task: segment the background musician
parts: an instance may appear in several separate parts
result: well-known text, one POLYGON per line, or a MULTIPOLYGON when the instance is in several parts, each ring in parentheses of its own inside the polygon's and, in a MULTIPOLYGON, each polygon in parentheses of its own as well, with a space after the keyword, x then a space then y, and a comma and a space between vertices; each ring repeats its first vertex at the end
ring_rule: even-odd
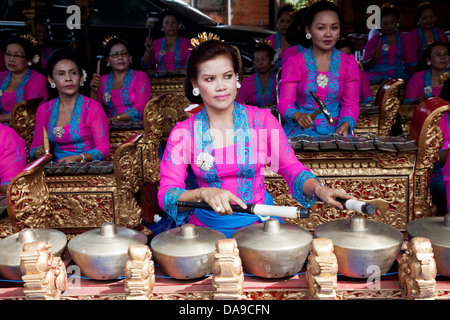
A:
POLYGON ((37 112, 33 140, 30 147, 30 157, 35 159, 40 157, 45 153, 43 128, 47 130, 52 149, 53 160, 61 162, 74 162, 98 160, 106 159, 109 155, 110 147, 108 127, 108 120, 102 107, 98 102, 80 94, 80 86, 84 84, 85 75, 77 61, 76 55, 73 51, 62 49, 57 49, 51 55, 47 63, 48 81, 52 90, 57 91, 58 96, 40 106, 37 112))
POLYGON ((351 133, 356 124, 359 113, 359 96, 360 84, 358 64, 355 58, 351 55, 342 54, 334 47, 340 35, 340 16, 337 6, 327 1, 320 1, 310 6, 304 16, 302 29, 306 32, 305 37, 307 41, 306 49, 297 55, 289 57, 283 67, 281 79, 279 83, 280 91, 278 110, 286 122, 284 126, 285 133, 289 136, 294 136, 302 134, 306 134, 311 136, 336 133, 346 136, 351 133), (321 112, 314 120, 311 115, 318 109, 318 105, 308 91, 314 92, 324 103, 333 117, 334 123, 330 125, 321 112))
POLYGON ((335 198, 352 198, 342 189, 332 189, 322 185, 312 172, 299 162, 289 144, 281 126, 269 110, 236 103, 238 62, 231 48, 224 42, 215 39, 202 42, 192 50, 187 69, 187 76, 185 82, 185 94, 192 103, 203 104, 203 109, 186 120, 178 123, 171 132, 161 163, 161 177, 158 198, 160 207, 180 225, 187 222, 216 229, 229 236, 238 228, 261 221, 258 216, 232 212, 230 204, 236 203, 245 209, 247 204, 273 204, 273 200, 264 185, 264 169, 266 162, 272 170, 282 175, 288 184, 290 192, 303 206, 308 207, 315 203, 317 199, 339 208, 343 207, 335 198), (194 209, 194 213, 190 215, 191 211, 178 211, 176 201, 204 201, 216 210, 194 209), (199 187, 191 190, 186 189, 187 168, 191 166, 199 187))
POLYGON ((6 44, 5 58, 6 71, 0 73, 0 122, 6 122, 11 121, 11 113, 15 105, 19 102, 39 97, 43 97, 43 102, 47 100, 46 81, 45 77, 40 73, 32 69, 39 61, 39 55, 35 45, 36 41, 29 36, 17 36, 9 39, 6 44))
POLYGON ((104 44, 103 55, 106 58, 107 64, 112 70, 109 74, 101 76, 98 73, 94 74, 90 84, 91 90, 91 98, 96 100, 104 105, 107 112, 109 121, 142 121, 145 106, 151 97, 151 85, 148 77, 144 72, 130 69, 131 57, 128 43, 125 40, 115 37, 106 40, 104 44))

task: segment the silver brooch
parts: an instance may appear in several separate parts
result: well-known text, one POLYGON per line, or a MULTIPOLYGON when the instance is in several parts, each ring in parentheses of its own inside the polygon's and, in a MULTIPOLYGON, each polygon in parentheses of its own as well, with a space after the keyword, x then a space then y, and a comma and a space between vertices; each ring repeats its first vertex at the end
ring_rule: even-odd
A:
POLYGON ((319 74, 317 78, 317 85, 322 88, 325 88, 327 86, 328 82, 328 78, 327 76, 323 74, 319 74))
POLYGON ((425 87, 424 88, 424 93, 428 95, 429 94, 431 94, 433 90, 432 87, 433 86, 427 86, 425 87))
POLYGON ((383 51, 387 52, 389 49, 389 44, 383 44, 382 49, 383 51))
POLYGON ((106 91, 103 97, 103 99, 105 103, 109 103, 111 100, 111 95, 107 92, 106 91))
POLYGON ((203 152, 199 154, 197 158, 196 165, 201 169, 205 171, 209 171, 212 167, 213 166, 214 158, 211 154, 204 152, 203 152))
POLYGON ((58 138, 62 138, 62 136, 65 132, 64 128, 62 127, 54 127, 53 130, 53 134, 58 138))

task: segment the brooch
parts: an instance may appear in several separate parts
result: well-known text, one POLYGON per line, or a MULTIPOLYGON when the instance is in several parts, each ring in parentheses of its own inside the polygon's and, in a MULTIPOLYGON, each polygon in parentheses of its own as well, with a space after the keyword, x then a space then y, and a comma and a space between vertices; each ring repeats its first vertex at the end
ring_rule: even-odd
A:
POLYGON ((3 93, 1 89, 0 91, 0 95, 1 97, 3 93))
POLYGON ((425 87, 424 88, 424 93, 428 95, 429 94, 431 94, 433 90, 432 87, 433 86, 427 86, 425 87))
POLYGON ((63 127, 54 127, 53 130, 53 134, 58 138, 62 138, 62 136, 65 132, 65 131, 63 127))
POLYGON ((317 85, 322 88, 325 88, 327 86, 328 82, 328 78, 327 76, 323 74, 319 74, 317 78, 317 85))
POLYGON ((203 152, 199 154, 197 158, 196 165, 201 169, 205 171, 209 171, 212 168, 214 160, 214 157, 208 153, 204 152, 203 152))
POLYGON ((106 91, 103 97, 103 99, 105 103, 109 103, 111 100, 111 95, 107 92, 106 91))
POLYGON ((389 44, 385 44, 382 46, 382 50, 386 52, 389 50, 389 44))

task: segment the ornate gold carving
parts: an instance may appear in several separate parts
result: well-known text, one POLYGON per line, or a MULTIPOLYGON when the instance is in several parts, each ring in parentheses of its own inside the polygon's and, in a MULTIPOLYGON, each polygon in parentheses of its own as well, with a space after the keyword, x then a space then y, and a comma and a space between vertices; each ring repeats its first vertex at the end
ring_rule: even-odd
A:
POLYGON ((232 239, 224 239, 216 242, 216 251, 214 255, 212 282, 213 292, 211 297, 215 300, 237 300, 242 299, 244 278, 242 263, 241 259, 239 256, 239 250, 235 239, 231 238, 232 239))
POLYGON ((322 238, 317 238, 312 240, 311 251, 308 260, 306 275, 306 280, 309 291, 310 299, 327 300, 336 300, 337 278, 338 267, 336 255, 333 253, 334 249, 333 243, 330 239, 322 238))
POLYGON ((130 245, 128 251, 129 258, 126 263, 125 270, 125 292, 127 300, 149 300, 151 296, 155 283, 155 274, 154 263, 152 259, 152 254, 149 247, 145 245, 130 245))
POLYGON ((60 300, 60 294, 66 290, 67 275, 65 266, 60 257, 55 257, 54 254, 48 249, 52 246, 46 242, 34 242, 24 244, 23 251, 19 253, 21 258, 20 267, 23 275, 22 277, 25 289, 24 292, 28 299, 60 300))
POLYGON ((403 255, 399 263, 399 284, 405 291, 406 298, 409 300, 432 300, 436 295, 436 273, 437 275, 436 263, 434 259, 434 255, 431 243, 429 239, 420 237, 415 237, 408 244, 407 250, 403 255))
POLYGON ((171 94, 175 93, 184 94, 184 83, 185 77, 157 77, 159 78, 149 76, 152 92, 152 96, 156 97, 162 94, 171 94))
POLYGON ((381 111, 379 125, 379 130, 378 135, 383 136, 388 136, 396 120, 397 113, 400 106, 403 102, 403 100, 400 100, 400 90, 402 90, 405 85, 404 81, 400 79, 396 79, 398 80, 393 80, 393 82, 386 91, 383 97, 381 107, 381 111))

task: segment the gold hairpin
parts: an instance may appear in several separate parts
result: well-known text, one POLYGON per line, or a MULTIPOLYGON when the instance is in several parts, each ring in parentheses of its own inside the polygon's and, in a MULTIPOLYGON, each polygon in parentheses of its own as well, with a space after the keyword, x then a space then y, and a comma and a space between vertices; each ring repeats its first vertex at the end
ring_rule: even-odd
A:
POLYGON ((195 38, 192 38, 191 41, 192 48, 194 48, 201 44, 203 42, 210 40, 220 40, 219 36, 212 33, 206 34, 208 33, 204 32, 200 34, 195 38))
POLYGON ((442 84, 446 81, 450 80, 450 72, 444 72, 444 73, 440 75, 439 83, 442 84))
POLYGON ((37 40, 29 34, 25 35, 20 35, 20 37, 28 41, 30 41, 35 47, 38 43, 37 40))
POLYGON ((102 46, 104 48, 108 42, 114 39, 118 39, 118 37, 116 36, 112 36, 108 37, 103 41, 102 46))
POLYGON ((390 2, 385 2, 387 3, 382 4, 380 8, 380 9, 389 8, 393 8, 394 10, 395 6, 394 4, 390 2))

